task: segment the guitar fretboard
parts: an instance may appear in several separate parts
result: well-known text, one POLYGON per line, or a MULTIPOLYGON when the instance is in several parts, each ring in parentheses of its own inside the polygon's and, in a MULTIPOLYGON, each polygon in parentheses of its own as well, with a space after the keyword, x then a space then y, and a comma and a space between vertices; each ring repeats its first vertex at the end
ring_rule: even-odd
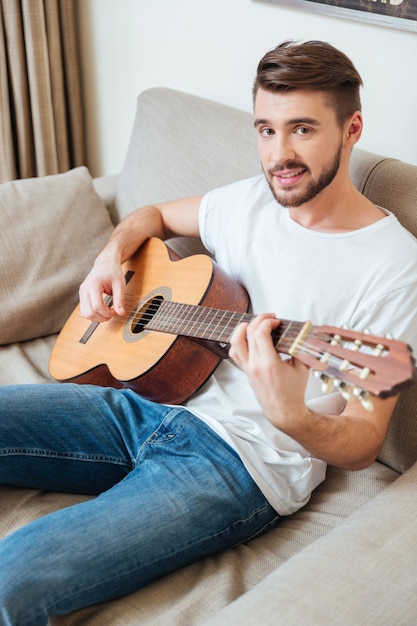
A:
MULTIPOLYGON (((228 344, 235 328, 242 322, 250 322, 254 316, 247 313, 241 313, 195 305, 190 305, 168 301, 164 301, 148 308, 147 313, 152 315, 146 325, 146 329, 217 342, 223 344, 228 344)), ((282 320, 280 325, 273 334, 276 349, 283 352, 287 352, 303 327, 301 323, 286 320, 282 320)))

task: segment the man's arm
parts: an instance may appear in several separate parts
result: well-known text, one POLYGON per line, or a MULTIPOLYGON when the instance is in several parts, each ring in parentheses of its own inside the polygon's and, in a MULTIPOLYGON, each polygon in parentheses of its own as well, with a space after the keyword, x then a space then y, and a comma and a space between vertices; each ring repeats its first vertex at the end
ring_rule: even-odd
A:
POLYGON ((175 236, 199 236, 198 212, 202 197, 195 197, 186 199, 144 207, 131 213, 116 227, 104 248, 97 257, 91 270, 80 287, 80 302, 81 312, 83 316, 94 321, 103 322, 115 316, 125 314, 124 303, 125 282, 121 266, 144 242, 148 237, 157 237, 165 239, 175 236), (111 307, 106 306, 103 299, 103 294, 112 295, 113 302, 111 307))
POLYGON ((260 315, 249 324, 241 324, 234 333, 231 339, 230 355, 246 373, 265 414, 274 425, 297 441, 315 456, 331 464, 351 470, 363 469, 374 461, 383 443, 389 423, 397 398, 373 399, 374 409, 371 413, 363 408, 359 400, 355 399, 347 403, 346 409, 339 415, 326 415, 314 413, 305 405, 304 398, 309 369, 295 359, 286 362, 282 360, 274 348, 271 338, 271 331, 280 323, 271 315, 260 315))

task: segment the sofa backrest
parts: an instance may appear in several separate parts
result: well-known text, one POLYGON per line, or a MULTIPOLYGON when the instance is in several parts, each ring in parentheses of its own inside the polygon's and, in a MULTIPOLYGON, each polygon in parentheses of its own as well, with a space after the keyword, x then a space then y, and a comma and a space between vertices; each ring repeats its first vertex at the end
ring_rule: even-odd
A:
MULTIPOLYGON (((114 220, 118 220, 134 209, 147 204, 202 194, 215 187, 258 174, 261 170, 251 114, 195 96, 166 88, 155 88, 143 92, 138 98, 136 115, 126 159, 118 183, 114 220)), ((417 236, 417 166, 355 148, 352 155, 350 171, 355 186, 374 202, 395 213, 404 226, 417 236)), ((379 457, 380 461, 400 472, 404 471, 417 460, 417 387, 415 386, 401 394, 385 443, 379 457)), ((183 248, 176 246, 183 253, 200 251, 199 244, 191 246, 187 243, 183 248)))
POLYGON ((125 163, 119 179, 116 202, 118 212, 121 217, 133 209, 154 202, 161 202, 203 194, 214 188, 261 172, 251 114, 227 106, 167 88, 154 88, 144 92, 138 97, 136 115, 125 163))
MULTIPOLYGON (((358 188, 374 203, 384 207, 394 213, 402 224, 417 238, 417 166, 405 163, 399 160, 384 157, 356 149, 353 155, 351 163, 351 172, 352 178, 358 188)), ((417 459, 417 386, 415 385, 401 394, 382 449, 379 456, 380 461, 400 472, 405 472, 417 459)))

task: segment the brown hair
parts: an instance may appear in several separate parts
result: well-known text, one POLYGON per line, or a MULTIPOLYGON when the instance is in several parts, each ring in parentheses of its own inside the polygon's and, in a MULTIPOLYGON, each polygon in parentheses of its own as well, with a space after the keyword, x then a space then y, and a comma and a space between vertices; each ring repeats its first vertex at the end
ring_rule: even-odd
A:
POLYGON ((309 41, 302 44, 287 40, 265 54, 259 63, 253 89, 253 96, 254 102, 259 88, 269 91, 276 92, 289 91, 299 89, 309 89, 328 93, 331 104, 335 110, 338 122, 341 126, 351 114, 361 110, 360 91, 362 84, 362 79, 352 62, 345 54, 327 43, 319 41, 309 41))

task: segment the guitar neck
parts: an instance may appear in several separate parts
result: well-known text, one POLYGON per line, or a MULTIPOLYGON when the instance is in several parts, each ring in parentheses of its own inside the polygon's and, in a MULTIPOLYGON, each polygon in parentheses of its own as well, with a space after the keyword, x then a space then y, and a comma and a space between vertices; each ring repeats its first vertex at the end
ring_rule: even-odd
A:
MULTIPOLYGON (((152 316, 146 325, 146 329, 214 342, 225 345, 229 344, 232 333, 241 322, 249 322, 255 317, 249 314, 195 305, 190 305, 168 301, 163 301, 153 306, 158 309, 152 312, 152 316)), ((302 323, 285 320, 281 320, 280 326, 274 331, 273 336, 277 351, 288 353, 294 341, 303 327, 302 323)))

